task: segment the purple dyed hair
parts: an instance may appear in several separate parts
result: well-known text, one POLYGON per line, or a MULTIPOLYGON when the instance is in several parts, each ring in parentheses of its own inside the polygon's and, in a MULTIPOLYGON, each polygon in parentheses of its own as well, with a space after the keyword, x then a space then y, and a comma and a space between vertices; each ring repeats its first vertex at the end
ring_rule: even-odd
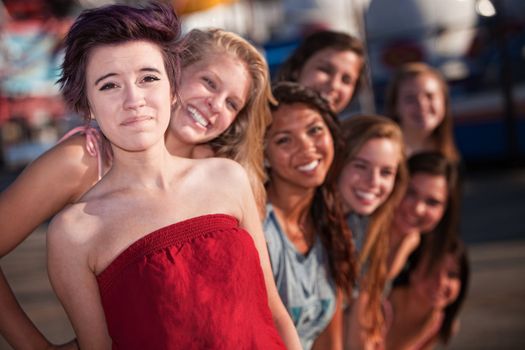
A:
POLYGON ((171 95, 176 96, 178 89, 178 84, 180 73, 180 54, 183 45, 180 39, 180 22, 172 7, 158 3, 152 3, 144 7, 132 7, 124 5, 111 5, 83 11, 74 22, 65 39, 65 55, 63 63, 61 76, 57 82, 68 105, 85 118, 89 119, 90 109, 86 91, 86 68, 88 59, 93 48, 103 45, 111 45, 140 40, 147 41, 157 45, 162 53, 166 71, 171 85, 171 95))

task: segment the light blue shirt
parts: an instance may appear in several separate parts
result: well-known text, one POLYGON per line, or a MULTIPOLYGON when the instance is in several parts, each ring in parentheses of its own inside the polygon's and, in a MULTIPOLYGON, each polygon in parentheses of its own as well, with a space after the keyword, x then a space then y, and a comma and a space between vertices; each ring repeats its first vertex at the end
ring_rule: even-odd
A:
POLYGON ((264 223, 264 231, 269 253, 274 277, 279 294, 297 329, 302 345, 305 350, 311 349, 313 343, 318 336, 326 327, 333 317, 335 311, 336 295, 335 285, 330 274, 326 252, 317 234, 315 241, 307 255, 300 254, 283 231, 274 212, 272 205, 268 203, 266 209, 266 217, 264 223))
POLYGON ((367 230, 368 226, 368 216, 362 216, 353 212, 347 215, 347 223, 349 227, 352 232, 352 236, 355 248, 357 253, 359 254, 363 248, 366 237, 367 230))

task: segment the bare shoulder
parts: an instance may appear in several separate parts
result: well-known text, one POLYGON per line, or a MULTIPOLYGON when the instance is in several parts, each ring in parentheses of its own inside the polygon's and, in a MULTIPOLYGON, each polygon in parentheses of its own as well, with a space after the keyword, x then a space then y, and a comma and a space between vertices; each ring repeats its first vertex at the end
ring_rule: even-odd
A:
POLYGON ((48 233, 47 238, 50 245, 61 247, 88 247, 96 232, 96 224, 85 211, 86 203, 75 203, 67 206, 56 215, 52 219, 48 227, 48 233))
POLYGON ((213 177, 214 181, 218 181, 228 183, 240 181, 242 183, 246 182, 248 178, 247 174, 244 168, 237 162, 233 160, 225 158, 209 158, 205 159, 201 159, 197 161, 199 163, 198 167, 200 167, 199 171, 204 171, 208 173, 213 177), (210 174, 215 174, 213 176, 210 174))
POLYGON ((241 220, 244 216, 244 211, 251 194, 251 188, 245 171, 240 164, 232 160, 220 158, 206 158, 208 159, 190 160, 188 161, 190 165, 186 174, 177 182, 182 189, 181 197, 185 201, 194 203, 198 203, 199 210, 205 213, 209 213, 218 212, 230 214, 241 220))
POLYGON ((212 189, 216 191, 222 190, 229 192, 231 196, 238 196, 239 199, 245 197, 248 193, 251 194, 251 187, 246 170, 237 162, 233 160, 224 158, 209 158, 207 159, 200 160, 204 176, 206 176, 202 180, 209 184, 212 189))

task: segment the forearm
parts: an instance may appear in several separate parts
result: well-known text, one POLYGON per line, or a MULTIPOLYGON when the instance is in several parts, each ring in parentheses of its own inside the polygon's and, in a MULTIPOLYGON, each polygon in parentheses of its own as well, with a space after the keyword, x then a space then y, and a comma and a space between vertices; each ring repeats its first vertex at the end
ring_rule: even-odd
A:
POLYGON ((0 310, 0 333, 14 349, 45 349, 51 345, 39 331, 22 309, 18 303, 0 267, 0 310))
POLYGON ((389 267, 388 278, 393 279, 400 273, 404 266, 409 256, 415 249, 419 245, 420 239, 419 234, 415 233, 404 238, 397 249, 392 254, 391 261, 389 267))
POLYGON ((302 349, 298 335, 294 325, 291 319, 285 309, 285 314, 280 317, 274 317, 274 322, 279 333, 287 349, 290 350, 295 349, 300 350, 302 349))
POLYGON ((338 292, 338 296, 336 302, 336 309, 331 321, 323 331, 317 338, 313 346, 313 350, 343 350, 343 297, 341 292, 338 292))

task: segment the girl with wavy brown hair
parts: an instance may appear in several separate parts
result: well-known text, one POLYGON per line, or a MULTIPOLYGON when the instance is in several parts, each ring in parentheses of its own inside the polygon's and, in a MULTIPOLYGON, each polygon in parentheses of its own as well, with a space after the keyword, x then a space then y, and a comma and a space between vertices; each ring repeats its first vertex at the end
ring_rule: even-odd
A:
POLYGON ((279 293, 295 324, 304 348, 339 349, 342 345, 342 296, 350 297, 355 275, 355 263, 350 232, 345 224, 337 188, 337 176, 341 162, 341 146, 338 122, 325 100, 313 90, 292 82, 279 82, 272 89, 279 105, 272 108, 273 121, 266 134, 265 145, 265 161, 269 177, 267 185, 268 201, 264 228, 274 277, 279 293))

